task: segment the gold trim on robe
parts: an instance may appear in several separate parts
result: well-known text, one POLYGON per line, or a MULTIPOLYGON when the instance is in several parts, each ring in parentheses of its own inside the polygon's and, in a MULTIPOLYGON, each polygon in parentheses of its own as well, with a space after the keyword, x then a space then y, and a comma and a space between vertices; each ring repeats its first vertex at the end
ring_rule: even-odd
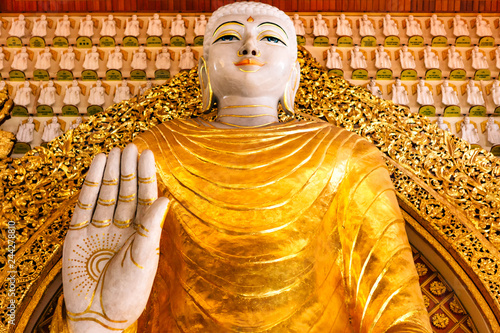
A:
POLYGON ((380 152, 366 140, 352 133, 325 122, 295 122, 255 129, 221 129, 205 126, 198 120, 174 120, 161 124, 133 140, 140 150, 151 149, 155 155, 160 191, 172 200, 170 210, 164 222, 160 248, 160 263, 151 295, 145 310, 138 322, 138 332, 431 332, 428 314, 425 309, 402 218, 391 181, 380 152))

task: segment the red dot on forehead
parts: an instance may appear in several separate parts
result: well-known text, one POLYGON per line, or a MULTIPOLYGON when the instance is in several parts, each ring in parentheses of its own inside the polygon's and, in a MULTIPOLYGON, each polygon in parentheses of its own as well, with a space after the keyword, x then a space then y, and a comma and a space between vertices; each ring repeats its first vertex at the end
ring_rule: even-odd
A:
POLYGON ((246 20, 249 22, 253 22, 254 20, 251 16, 246 20))

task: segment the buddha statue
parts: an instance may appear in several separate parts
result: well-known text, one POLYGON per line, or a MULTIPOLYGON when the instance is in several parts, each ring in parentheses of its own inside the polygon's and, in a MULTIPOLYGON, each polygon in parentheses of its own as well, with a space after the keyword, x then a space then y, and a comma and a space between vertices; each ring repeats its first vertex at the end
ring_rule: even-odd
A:
POLYGON ((146 54, 144 46, 141 45, 138 50, 134 51, 133 52, 132 56, 131 67, 134 71, 136 69, 139 70, 146 70, 147 66, 147 54, 146 54))
POLYGON ((350 22, 346 19, 345 14, 341 14, 339 18, 337 18, 337 27, 336 32, 337 36, 352 36, 352 30, 350 22))
POLYGON ((128 100, 131 96, 130 88, 128 85, 127 81, 124 79, 120 85, 116 87, 115 96, 114 94, 113 102, 115 103, 119 103, 125 100, 128 100))
POLYGON ((74 212, 63 248, 63 269, 64 309, 60 305, 51 326, 78 332, 221 332, 225 331, 268 332, 369 332, 431 332, 404 224, 384 160, 374 146, 357 135, 324 122, 278 122, 278 104, 292 114, 300 77, 294 26, 286 14, 271 6, 256 2, 237 2, 218 9, 209 19, 202 56, 199 61, 199 76, 203 99, 202 110, 209 111, 217 104, 217 118, 211 122, 198 119, 168 121, 140 135, 121 152, 118 148, 96 156, 89 170, 74 212))
POLYGON ((42 136, 42 141, 46 142, 50 142, 51 141, 62 134, 63 134, 63 132, 59 123, 57 115, 51 118, 51 121, 46 121, 42 136))
POLYGON ((116 31, 116 27, 117 23, 112 14, 111 14, 105 19, 104 17, 102 20, 102 24, 101 33, 100 31, 101 36, 108 36, 115 37, 117 33, 116 31))
POLYGON ((94 22, 91 16, 92 15, 86 15, 85 19, 81 19, 80 23, 79 32, 78 31, 79 36, 81 36, 92 37, 94 33, 94 22))
POLYGON ((367 87, 368 90, 374 95, 379 98, 383 99, 383 95, 381 90, 374 79, 371 79, 367 87))
POLYGON ((5 53, 4 53, 2 48, 0 46, 0 69, 1 71, 4 67, 5 53))
POLYGON ((99 60, 100 56, 98 50, 96 46, 92 46, 92 48, 86 52, 84 59, 84 61, 82 67, 86 70, 92 70, 97 71, 99 68, 99 60))
POLYGON ((194 30, 195 36, 204 36, 206 28, 207 22, 205 15, 201 14, 199 18, 195 18, 194 30))
POLYGON ((418 84, 417 87, 417 103, 423 106, 424 105, 434 105, 434 101, 432 91, 425 85, 425 81, 422 79, 420 79, 418 84))
POLYGON ((67 38, 70 36, 71 32, 71 22, 69 19, 68 15, 64 15, 62 19, 58 20, 56 28, 54 34, 55 36, 59 36, 67 38))
POLYGON ((47 70, 51 67, 51 61, 53 57, 53 56, 49 46, 45 47, 43 51, 39 53, 37 60, 36 60, 34 68, 36 69, 47 70))
POLYGON ((422 36, 422 32, 420 24, 417 20, 414 19, 413 15, 409 15, 407 19, 405 19, 406 23, 406 33, 408 37, 415 36, 422 36))
POLYGON ((31 97, 33 93, 32 89, 30 86, 29 81, 25 81, 24 84, 18 87, 16 94, 13 101, 16 105, 20 105, 26 107, 31 103, 31 97))
POLYGON ((355 45, 351 51, 351 60, 350 65, 352 69, 366 69, 367 67, 366 57, 360 49, 358 45, 355 45))
POLYGON ((321 14, 317 14, 317 18, 313 18, 313 34, 315 37, 322 36, 328 36, 329 34, 328 26, 326 22, 323 18, 321 14))
POLYGON ((72 105, 76 106, 80 103, 81 99, 81 89, 79 85, 77 80, 73 80, 71 85, 66 88, 65 97, 64 95, 63 103, 67 105, 72 105))
POLYGON ((463 121, 461 125, 461 138, 470 143, 471 144, 478 144, 480 140, 479 135, 477 129, 474 124, 470 122, 470 118, 467 116, 465 116, 463 121))
POLYGON ((181 51, 179 63, 179 68, 182 70, 188 70, 192 69, 195 65, 195 57, 193 52, 192 51, 190 46, 186 46, 185 50, 181 51))
POLYGON ((469 36, 468 25, 467 27, 467 22, 461 18, 459 14, 457 14, 453 19, 453 32, 454 36, 458 37, 461 36, 469 36))
POLYGON ((59 67, 63 70, 68 70, 70 71, 74 69, 75 65, 75 61, 76 55, 73 49, 73 46, 69 46, 67 50, 62 53, 59 63, 59 67))
POLYGON ((115 46, 115 48, 113 51, 109 52, 108 59, 106 63, 106 66, 108 70, 110 69, 121 70, 123 66, 123 54, 120 46, 115 46))
POLYGON ((438 54, 435 53, 431 48, 431 46, 427 45, 424 49, 424 65, 426 69, 435 69, 435 68, 439 69, 440 66, 438 54))
POLYGON ((140 33, 141 24, 137 17, 138 16, 134 14, 131 19, 127 20, 124 32, 124 36, 131 36, 138 37, 140 33))
POLYGON ((390 35, 398 36, 399 35, 399 31, 396 22, 392 19, 390 14, 386 14, 383 20, 383 32, 384 36, 392 36, 390 35))
POLYGON ((369 36, 375 36, 375 29, 372 22, 365 13, 363 15, 359 22, 359 32, 362 37, 369 36))
POLYGON ((436 14, 431 15, 430 24, 430 34, 433 36, 446 36, 446 30, 443 22, 439 19, 438 18, 436 14))
POLYGON ((161 36, 163 35, 163 31, 162 22, 159 16, 159 14, 155 13, 152 18, 149 19, 149 22, 147 31, 147 35, 150 36, 161 36))
POLYGON ((73 123, 69 126, 68 131, 78 128, 78 127, 82 122, 82 117, 77 117, 74 122, 75 123, 73 123))
POLYGON ((495 122, 493 117, 489 116, 486 126, 487 138, 488 142, 492 144, 493 145, 500 145, 500 129, 499 125, 495 122))
POLYGON ((101 106, 104 105, 105 101, 105 96, 106 92, 104 87, 102 86, 102 82, 101 80, 97 80, 95 86, 93 86, 90 90, 88 100, 88 104, 91 105, 97 105, 101 106))
POLYGON ((326 55, 326 60, 327 60, 326 64, 326 68, 329 69, 342 69, 342 59, 340 55, 337 51, 336 46, 332 45, 331 45, 329 49, 327 50, 326 55))
POLYGON ((156 69, 161 70, 159 69, 165 70, 169 70, 171 66, 171 55, 169 51, 167 46, 163 46, 161 51, 157 53, 155 63, 156 69))
POLYGON ((384 46, 383 45, 379 45, 375 52, 375 67, 378 69, 390 69, 392 65, 391 59, 388 53, 384 50, 384 46))
POLYGON ((35 19, 33 28, 31 34, 34 38, 36 36, 39 37, 45 37, 47 34, 47 30, 48 22, 45 15, 41 15, 40 19, 35 19))
POLYGON ((173 36, 185 36, 186 34, 186 28, 184 18, 183 20, 182 15, 178 14, 177 14, 175 19, 172 21, 171 26, 170 35, 173 36))
POLYGON ((296 35, 299 36, 305 36, 305 29, 304 24, 302 20, 299 15, 300 14, 294 14, 292 21, 293 21, 296 35))
POLYGON ((415 69, 416 67, 415 59, 413 55, 406 45, 405 44, 399 52, 400 54, 400 60, 401 68, 404 69, 415 69))
POLYGON ((448 124, 445 123, 443 117, 440 115, 439 114, 437 121, 437 125, 441 130, 450 132, 450 128, 449 128, 448 124))
POLYGON ((448 67, 451 69, 462 69, 464 68, 464 64, 463 59, 461 55, 454 45, 453 46, 452 44, 448 50, 448 67))
POLYGON ((480 105, 484 105, 485 103, 484 96, 483 98, 483 93, 477 85, 471 80, 470 79, 466 87, 467 95, 467 103, 472 106, 480 105))
POLYGON ((51 80, 50 80, 47 85, 42 88, 41 87, 40 94, 38 99, 38 103, 42 105, 46 105, 51 106, 56 102, 57 91, 53 81, 51 80))
POLYGON ((9 35, 21 38, 25 36, 26 26, 27 21, 25 19, 24 15, 20 14, 18 18, 13 18, 12 21, 11 27, 9 31, 9 35))
POLYGON ((26 122, 20 124, 18 130, 16 134, 16 138, 17 142, 28 143, 28 144, 32 142, 34 138, 35 126, 34 122, 33 121, 33 117, 29 116, 26 122))
POLYGON ((488 36, 492 36, 492 32, 491 28, 490 23, 486 20, 479 14, 476 18, 476 34, 480 37, 488 36))
POLYGON ((471 55, 472 59, 472 68, 476 70, 483 69, 488 69, 489 67, 486 56, 482 53, 478 46, 477 45, 473 47, 471 55))
POLYGON ((458 97, 457 91, 451 86, 449 86, 448 80, 444 80, 441 86, 442 98, 442 104, 446 106, 455 105, 459 105, 460 103, 458 97))
POLYGON ((500 80, 499 82, 496 78, 492 83, 491 89, 491 93, 493 101, 496 107, 500 106, 500 80))
POLYGON ((11 66, 12 70, 26 71, 28 67, 28 63, 29 55, 26 47, 24 45, 19 52, 15 53, 11 66))
POLYGON ((392 101, 396 104, 407 106, 409 105, 408 92, 407 93, 405 86, 401 85, 401 81, 398 77, 395 82, 392 86, 392 101))

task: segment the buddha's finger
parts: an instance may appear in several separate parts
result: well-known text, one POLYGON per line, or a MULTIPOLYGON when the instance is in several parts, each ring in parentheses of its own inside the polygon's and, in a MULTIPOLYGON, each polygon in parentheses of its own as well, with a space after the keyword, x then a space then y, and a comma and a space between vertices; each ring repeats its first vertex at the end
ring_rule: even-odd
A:
POLYGON ((137 233, 135 237, 132 252, 132 257, 136 263, 142 266, 146 265, 153 258, 152 255, 159 255, 159 246, 162 228, 162 224, 167 214, 170 200, 165 197, 160 197, 150 206, 144 211, 144 214, 141 218, 140 224, 137 228, 137 233))
POLYGON ((154 155, 151 150, 146 150, 142 152, 139 160, 138 173, 138 203, 135 222, 140 224, 139 220, 143 213, 146 208, 152 205, 157 198, 158 194, 156 176, 156 171, 154 155))
POLYGON ((118 191, 118 179, 120 175, 120 160, 121 152, 119 148, 113 148, 110 152, 108 156, 101 187, 95 211, 92 217, 91 223, 94 227, 101 228, 111 225, 115 208, 118 191))
POLYGON ((135 214, 137 202, 137 157, 138 153, 137 148, 134 144, 129 144, 122 152, 120 169, 121 173, 120 178, 120 186, 118 198, 118 202, 116 208, 113 222, 117 227, 122 228, 128 227, 133 221, 135 214))
POLYGON ((92 217, 100 187, 103 174, 106 163, 106 155, 101 153, 95 156, 92 162, 85 180, 81 190, 69 228, 71 230, 78 230, 86 227, 89 223, 92 217))

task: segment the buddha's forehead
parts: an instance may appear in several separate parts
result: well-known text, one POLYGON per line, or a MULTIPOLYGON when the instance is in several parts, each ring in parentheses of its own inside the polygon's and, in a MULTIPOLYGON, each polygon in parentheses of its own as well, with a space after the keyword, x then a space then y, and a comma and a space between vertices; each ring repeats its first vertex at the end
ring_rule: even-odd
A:
POLYGON ((217 20, 213 26, 213 30, 208 32, 211 36, 218 30, 222 27, 232 25, 235 27, 239 27, 242 29, 253 29, 265 27, 275 27, 282 30, 289 38, 295 35, 295 31, 290 29, 290 25, 289 22, 286 22, 278 17, 272 15, 258 14, 253 14, 251 12, 243 14, 227 14, 217 20))

